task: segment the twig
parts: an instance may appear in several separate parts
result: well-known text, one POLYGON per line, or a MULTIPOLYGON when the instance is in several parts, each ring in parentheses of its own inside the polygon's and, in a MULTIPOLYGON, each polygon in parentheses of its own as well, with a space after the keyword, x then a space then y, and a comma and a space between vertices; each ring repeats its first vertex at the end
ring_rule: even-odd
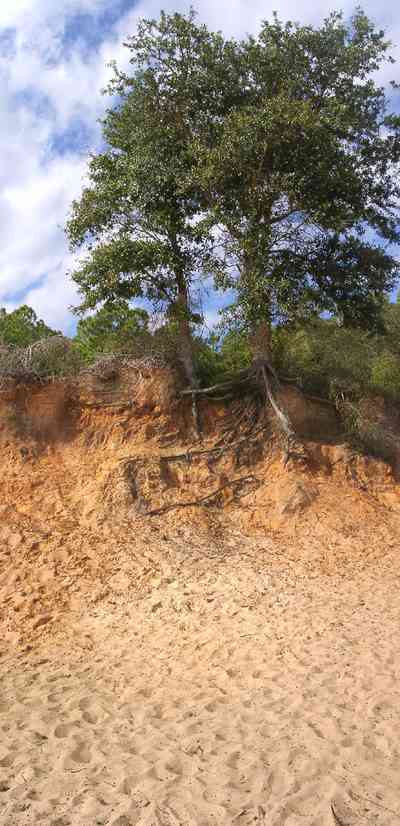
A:
POLYGON ((332 802, 331 805, 331 810, 335 821, 338 825, 339 826, 349 826, 342 820, 341 820, 335 811, 333 804, 332 802))
POLYGON ((395 815, 400 821, 400 813, 385 806, 370 798, 353 791, 352 794, 353 794, 361 800, 363 800, 372 804, 378 808, 382 809, 382 810, 392 814, 395 815))
MULTIPOLYGON (((352 790, 352 794, 359 799, 367 802, 375 806, 380 809, 393 815, 400 820, 400 813, 385 806, 370 798, 360 794, 352 790)), ((332 803, 331 802, 331 807, 332 813, 336 822, 340 826, 349 826, 344 821, 340 819, 336 812, 332 803)))

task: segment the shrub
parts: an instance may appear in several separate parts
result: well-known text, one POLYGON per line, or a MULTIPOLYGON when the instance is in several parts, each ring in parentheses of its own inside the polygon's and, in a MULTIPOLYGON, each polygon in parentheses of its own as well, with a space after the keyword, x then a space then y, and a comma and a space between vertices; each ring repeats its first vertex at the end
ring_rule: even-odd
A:
POLYGON ((28 347, 0 347, 0 378, 4 381, 8 379, 19 381, 37 381, 54 377, 61 377, 76 374, 83 365, 82 357, 72 341, 62 336, 51 336, 35 343, 28 347))

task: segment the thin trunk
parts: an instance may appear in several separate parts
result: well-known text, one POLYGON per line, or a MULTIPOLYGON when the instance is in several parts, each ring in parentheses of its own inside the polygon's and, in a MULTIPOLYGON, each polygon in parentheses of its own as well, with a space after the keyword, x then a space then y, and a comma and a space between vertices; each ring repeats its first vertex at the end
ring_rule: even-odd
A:
POLYGON ((241 276, 240 290, 243 294, 246 320, 250 330, 249 342, 253 355, 254 360, 264 359, 271 361, 271 316, 270 299, 267 287, 263 281, 263 275, 259 270, 259 263, 257 259, 257 253, 254 257, 250 252, 245 255, 241 276))
POLYGON ((192 396, 192 414, 195 434, 196 438, 200 438, 200 427, 198 405, 195 391, 198 387, 199 383, 196 374, 194 362, 193 347, 193 342, 189 319, 190 315, 189 298, 186 281, 182 273, 177 273, 178 292, 177 307, 177 315, 179 335, 179 348, 180 358, 189 387, 193 391, 192 396))
POLYGON ((193 348, 193 344, 189 318, 190 312, 188 291, 184 276, 179 274, 177 277, 178 288, 177 311, 177 316, 179 335, 179 351, 180 359, 184 368, 185 376, 191 388, 197 388, 198 384, 194 365, 193 348))

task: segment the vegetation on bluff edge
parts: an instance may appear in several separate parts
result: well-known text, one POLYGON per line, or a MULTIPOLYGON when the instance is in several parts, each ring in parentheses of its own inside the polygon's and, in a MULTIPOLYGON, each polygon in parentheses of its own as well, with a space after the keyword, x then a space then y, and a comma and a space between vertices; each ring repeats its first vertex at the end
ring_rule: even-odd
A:
MULTIPOLYGON (((273 361, 281 381, 291 381, 309 395, 316 395, 335 404, 343 422, 345 432, 354 445, 390 459, 391 446, 379 428, 369 420, 364 409, 367 400, 380 397, 389 408, 400 401, 400 303, 387 302, 384 311, 385 332, 372 334, 367 331, 343 326, 333 319, 317 319, 305 325, 275 325, 272 330, 271 346, 273 361)), ((17 313, 9 327, 13 334, 8 338, 3 327, 0 349, 0 377, 30 380, 72 376, 102 360, 124 356, 130 359, 155 358, 157 362, 177 366, 179 362, 178 349, 179 343, 176 328, 166 324, 152 330, 147 312, 130 307, 127 302, 120 301, 113 306, 109 305, 79 322, 76 335, 68 340, 48 328, 47 338, 36 340, 36 326, 32 328, 30 312, 17 313), (16 338, 27 346, 19 347, 15 344, 16 338)), ((234 375, 250 367, 253 356, 247 337, 241 330, 215 331, 207 337, 193 337, 193 348, 196 370, 201 386, 227 382, 234 375)))
MULTIPOLYGON (((112 100, 103 120, 103 147, 88 160, 88 183, 72 206, 65 233, 78 258, 72 277, 80 291, 79 319, 77 333, 57 365, 52 346, 47 374, 72 371, 93 362, 98 354, 122 352, 136 356, 153 351, 180 365, 193 400, 208 386, 228 382, 238 370, 260 379, 271 402, 278 374, 327 399, 355 406, 364 396, 379 394, 392 401, 400 398, 399 305, 387 302, 398 279, 398 262, 391 251, 400 240, 399 209, 400 116, 391 113, 389 97, 376 82, 376 71, 392 58, 384 32, 376 28, 360 9, 348 21, 334 12, 317 28, 274 19, 263 22, 257 35, 239 40, 229 39, 197 22, 193 9, 188 15, 162 13, 158 20, 140 20, 136 34, 126 40, 131 69, 122 72, 114 65, 114 77, 105 91, 112 100), (203 295, 225 292, 231 301, 216 329, 204 335, 203 295), (146 310, 131 305, 139 299, 146 310)), ((30 347, 38 375, 46 375, 45 350, 34 347, 40 329, 42 339, 54 333, 26 307, 0 317, 0 341, 4 343, 0 368, 5 369, 11 348, 30 347)))

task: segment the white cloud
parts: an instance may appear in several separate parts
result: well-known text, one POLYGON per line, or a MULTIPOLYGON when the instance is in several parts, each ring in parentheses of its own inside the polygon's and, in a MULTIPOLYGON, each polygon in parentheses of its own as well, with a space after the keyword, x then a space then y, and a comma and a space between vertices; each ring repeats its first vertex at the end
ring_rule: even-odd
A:
MULTIPOLYGON (((0 21, 12 26, 20 23, 15 42, 15 53, 11 60, 0 61, 0 74, 3 92, 0 102, 0 115, 3 127, 0 136, 0 301, 10 307, 23 300, 31 304, 49 323, 67 328, 71 319, 69 308, 75 297, 75 289, 65 274, 71 264, 62 228, 72 199, 80 193, 86 161, 79 152, 59 155, 52 149, 54 137, 73 125, 76 117, 89 128, 89 148, 95 145, 98 135, 97 119, 105 103, 98 90, 106 82, 107 70, 104 65, 112 56, 112 44, 116 45, 117 32, 102 44, 97 53, 86 58, 78 52, 48 66, 49 54, 54 61, 57 41, 64 18, 50 13, 39 35, 40 16, 50 4, 25 2, 26 17, 19 3, 9 7, 1 6, 0 21)), ((91 1, 79 4, 80 11, 84 6, 89 10, 104 4, 91 1)), ((64 12, 79 6, 71 2, 65 5, 64 12)))
POLYGON ((62 3, 49 0, 2 0, 0 11, 0 27, 22 26, 28 31, 35 27, 46 25, 51 21, 54 28, 62 28, 67 15, 78 12, 93 13, 107 7, 109 0, 62 0, 62 3))
MULTIPOLYGON (((65 32, 71 15, 87 13, 93 16, 94 25, 98 14, 110 10, 109 0, 0 0, 0 117, 2 125, 0 142, 0 304, 27 301, 51 324, 68 329, 71 319, 68 306, 76 300, 74 287, 65 276, 71 262, 62 230, 71 200, 80 193, 85 166, 82 150, 94 148, 99 137, 98 119, 106 102, 100 94, 109 74, 106 64, 114 57, 120 65, 128 58, 121 44, 125 36, 134 31, 138 17, 158 15, 160 8, 188 10, 189 3, 145 0, 134 6, 132 0, 125 0, 125 11, 104 35, 97 50, 90 50, 84 33, 65 49, 65 32), (85 128, 84 146, 61 153, 54 141, 56 137, 74 127, 78 122, 85 128), (1 30, 10 29, 6 50, 1 48, 1 30)), ((326 0, 316 3, 311 0, 272 0, 266 3, 262 0, 203 0, 197 4, 200 19, 230 35, 239 35, 256 30, 263 18, 269 17, 275 8, 283 19, 292 18, 306 22, 316 22, 329 13, 331 6, 326 0)), ((400 43, 400 10, 392 0, 383 0, 378 10, 371 0, 366 0, 365 9, 378 23, 385 26, 393 40, 400 43)), ((347 0, 341 4, 347 14, 352 11, 354 4, 347 0)), ((392 66, 382 76, 385 80, 394 75, 392 66)))

